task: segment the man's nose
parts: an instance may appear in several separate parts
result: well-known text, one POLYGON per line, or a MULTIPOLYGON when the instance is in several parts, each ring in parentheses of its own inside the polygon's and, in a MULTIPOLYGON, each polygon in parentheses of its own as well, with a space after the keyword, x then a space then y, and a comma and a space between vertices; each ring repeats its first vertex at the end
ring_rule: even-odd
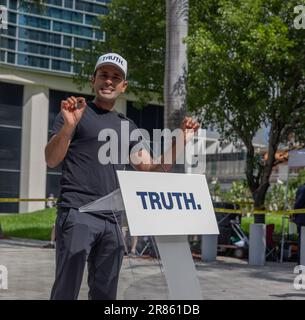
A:
POLYGON ((112 82, 111 78, 107 78, 105 82, 107 82, 105 83, 109 85, 113 83, 112 82))

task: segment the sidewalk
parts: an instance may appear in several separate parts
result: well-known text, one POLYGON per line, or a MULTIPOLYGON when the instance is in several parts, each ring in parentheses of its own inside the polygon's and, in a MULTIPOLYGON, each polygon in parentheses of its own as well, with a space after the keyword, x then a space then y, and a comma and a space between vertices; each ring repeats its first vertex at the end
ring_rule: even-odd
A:
MULTIPOLYGON (((296 263, 279 263, 269 262, 263 267, 249 266, 246 261, 225 257, 218 257, 217 262, 205 263, 196 259, 195 263, 204 299, 211 300, 219 299, 223 300, 240 299, 305 299, 305 290, 298 291, 293 288, 293 281, 296 275, 292 273, 296 263)), ((0 240, 0 265, 5 265, 8 270, 8 290, 0 289, 0 299, 49 299, 50 292, 53 281, 54 273, 55 250, 40 248, 46 242, 12 239, 14 240, 0 240)), ((164 300, 168 299, 167 289, 164 276, 161 272, 157 260, 150 258, 129 258, 125 257, 121 271, 118 292, 118 299, 123 300, 135 300, 153 299, 164 300)), ((83 300, 87 299, 86 273, 80 291, 79 299, 83 300)))

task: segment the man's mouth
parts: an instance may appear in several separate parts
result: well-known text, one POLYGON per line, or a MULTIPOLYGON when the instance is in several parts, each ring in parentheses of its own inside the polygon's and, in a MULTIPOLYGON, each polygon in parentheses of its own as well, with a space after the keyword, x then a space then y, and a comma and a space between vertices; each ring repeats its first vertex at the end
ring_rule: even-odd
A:
POLYGON ((111 94, 114 90, 110 88, 101 88, 98 90, 105 94, 111 94))

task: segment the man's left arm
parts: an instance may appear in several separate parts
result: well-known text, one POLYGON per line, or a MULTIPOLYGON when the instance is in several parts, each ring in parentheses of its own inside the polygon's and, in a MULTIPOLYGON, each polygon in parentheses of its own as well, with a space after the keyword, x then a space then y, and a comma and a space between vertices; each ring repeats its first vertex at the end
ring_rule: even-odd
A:
POLYGON ((190 117, 185 117, 182 122, 180 129, 181 129, 176 137, 175 141, 172 141, 172 144, 170 148, 155 161, 147 150, 143 149, 139 151, 135 152, 130 155, 130 161, 133 166, 136 170, 143 171, 169 171, 174 163, 176 163, 176 158, 180 153, 184 151, 185 145, 192 139, 194 135, 198 130, 200 125, 190 117), (171 159, 171 163, 167 163, 165 159, 171 159))

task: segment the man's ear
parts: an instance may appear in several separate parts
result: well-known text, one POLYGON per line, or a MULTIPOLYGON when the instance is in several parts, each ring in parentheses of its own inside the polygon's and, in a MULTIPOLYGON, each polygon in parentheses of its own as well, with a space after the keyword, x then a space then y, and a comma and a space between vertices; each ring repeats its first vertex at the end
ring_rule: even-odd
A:
POLYGON ((94 92, 94 87, 95 79, 95 75, 92 75, 89 80, 89 85, 91 88, 93 94, 94 92))
POLYGON ((95 81, 95 76, 97 75, 93 74, 90 78, 90 84, 93 85, 95 81))
POLYGON ((124 82, 122 90, 123 94, 126 90, 128 85, 128 81, 124 80, 124 82))

